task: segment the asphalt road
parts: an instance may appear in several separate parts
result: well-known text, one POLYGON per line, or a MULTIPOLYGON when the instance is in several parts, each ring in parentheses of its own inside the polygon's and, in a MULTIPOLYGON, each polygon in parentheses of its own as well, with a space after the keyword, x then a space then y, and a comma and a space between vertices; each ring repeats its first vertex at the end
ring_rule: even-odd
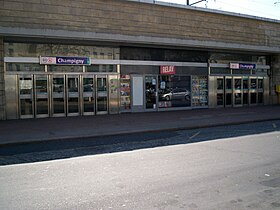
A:
POLYGON ((7 147, 1 147, 0 186, 0 209, 146 209, 280 209, 280 121, 267 122, 236 126, 231 126, 183 131, 176 131, 160 133, 150 133, 135 135, 108 137, 102 141, 98 139, 87 139, 65 142, 52 142, 41 144, 14 145, 7 147))

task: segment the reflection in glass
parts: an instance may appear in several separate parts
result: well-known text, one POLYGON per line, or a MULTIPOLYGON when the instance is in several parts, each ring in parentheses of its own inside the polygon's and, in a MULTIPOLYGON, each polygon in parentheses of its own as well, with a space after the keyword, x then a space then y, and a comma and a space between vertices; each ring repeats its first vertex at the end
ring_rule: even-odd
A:
POLYGON ((21 115, 33 115, 32 99, 21 99, 20 101, 20 105, 21 115))
POLYGON ((249 103, 249 94, 247 93, 243 93, 243 105, 248 105, 249 103))
POLYGON ((251 104, 256 104, 257 102, 257 94, 256 93, 252 93, 250 94, 251 100, 251 104))
POLYGON ((260 92, 258 94, 258 102, 259 104, 263 104, 263 94, 264 93, 260 92))
POLYGON ((104 78, 97 78, 97 110, 95 111, 100 112, 107 112, 107 99, 108 101, 107 94, 107 80, 104 76, 104 78))
POLYGON ((258 89, 263 89, 263 79, 258 79, 258 89))
POLYGON ((131 100, 130 79, 130 75, 121 75, 120 84, 120 94, 121 102, 120 107, 121 111, 128 110, 132 109, 131 108, 131 100))
POLYGON ((226 78, 226 88, 227 90, 231 90, 232 88, 232 79, 230 78, 226 78))
MULTIPOLYGON (((184 76, 166 75, 162 75, 160 76, 159 77, 159 82, 158 86, 159 92, 159 108, 180 107, 187 107, 191 105, 191 80, 190 76, 184 76)), ((193 80, 193 86, 194 96, 196 97, 198 106, 199 105, 208 103, 207 102, 207 98, 201 93, 204 93, 205 89, 207 90, 207 80, 206 80, 198 78, 193 80)), ((150 83, 145 85, 151 87, 150 83)), ((146 95, 150 93, 146 90, 146 95)))
POLYGON ((37 104, 36 109, 37 113, 36 113, 37 115, 42 114, 46 114, 50 113, 48 111, 48 98, 41 98, 40 100, 40 98, 36 100, 36 106, 37 104))
POLYGON ((224 88, 224 83, 223 85, 224 82, 223 81, 225 80, 221 79, 217 79, 217 90, 223 90, 224 88))
POLYGON ((235 98, 234 96, 235 100, 234 102, 235 104, 236 105, 241 105, 242 103, 241 97, 241 93, 236 93, 234 94, 235 98))
POLYGON ((107 91, 107 89, 106 78, 97 78, 97 91, 107 91))
POLYGON ((250 89, 256 89, 257 85, 256 87, 257 80, 255 79, 251 79, 250 82, 250 89))
POLYGON ((155 109, 156 107, 156 86, 157 82, 156 81, 156 77, 154 76, 146 76, 145 79, 145 87, 146 103, 146 109, 155 109))
POLYGON ((61 114, 65 113, 64 102, 64 98, 54 98, 53 101, 53 106, 54 114, 61 114))
POLYGON ((78 93, 78 90, 79 82, 77 77, 73 77, 75 78, 68 78, 68 91, 72 93, 78 93))
POLYGON ((94 112, 94 98, 92 97, 85 97, 83 98, 84 102, 83 105, 84 103, 84 112, 94 112))
POLYGON ((19 82, 20 94, 23 95, 31 95, 32 93, 33 86, 32 82, 32 78, 31 77, 29 78, 20 78, 19 82))
POLYGON ((241 90, 241 79, 234 79, 234 86, 235 90, 241 90))
POLYGON ((78 97, 71 97, 73 98, 68 98, 68 113, 78 113, 79 111, 78 101, 78 97))
POLYGON ((224 104, 224 97, 223 99, 224 95, 225 94, 217 94, 217 105, 219 106, 223 106, 224 104))
POLYGON ((44 95, 48 93, 47 77, 46 76, 44 77, 37 77, 36 80, 36 94, 44 94, 44 95))
POLYGON ((93 78, 83 78, 83 92, 86 93, 86 92, 88 93, 92 93, 94 89, 94 87, 93 78))
POLYGON ((107 111, 107 97, 98 97, 97 102, 97 111, 107 111))
POLYGON ((63 93, 64 91, 64 78, 53 78, 53 93, 63 93))
POLYGON ((232 105, 232 93, 226 93, 226 105, 232 105))
POLYGON ((248 90, 249 88, 249 83, 248 79, 243 79, 243 88, 244 90, 248 90))

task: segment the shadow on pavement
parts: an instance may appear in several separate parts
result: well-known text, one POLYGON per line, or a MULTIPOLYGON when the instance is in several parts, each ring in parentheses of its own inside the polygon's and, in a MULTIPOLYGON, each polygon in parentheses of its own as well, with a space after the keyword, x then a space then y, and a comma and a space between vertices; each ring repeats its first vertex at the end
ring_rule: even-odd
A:
POLYGON ((57 140, 30 143, 5 145, 0 146, 0 165, 6 165, 28 163, 53 160, 70 158, 82 156, 129 151, 148 148, 191 143, 236 137, 272 132, 276 131, 280 131, 280 120, 275 121, 270 121, 247 124, 217 127, 197 129, 189 130, 169 131, 142 133, 123 135, 100 137, 81 139, 57 140))

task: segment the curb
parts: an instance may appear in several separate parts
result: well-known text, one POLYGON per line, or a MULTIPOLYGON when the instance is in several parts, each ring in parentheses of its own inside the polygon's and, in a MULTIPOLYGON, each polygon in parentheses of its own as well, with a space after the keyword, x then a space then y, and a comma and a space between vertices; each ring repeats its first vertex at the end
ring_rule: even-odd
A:
POLYGON ((237 122, 221 123, 202 125, 187 126, 168 128, 159 129, 143 130, 125 131, 112 133, 104 134, 99 134, 84 136, 72 136, 56 137, 44 139, 35 139, 23 141, 19 142, 20 141, 8 142, 0 143, 0 147, 10 146, 17 145, 33 144, 40 143, 44 143, 52 141, 63 141, 68 140, 83 139, 98 138, 114 136, 128 135, 144 133, 153 133, 167 131, 175 131, 186 130, 199 129, 217 127, 224 126, 239 125, 252 123, 263 122, 280 120, 280 118, 276 116, 276 118, 263 119, 249 120, 241 121, 237 122))

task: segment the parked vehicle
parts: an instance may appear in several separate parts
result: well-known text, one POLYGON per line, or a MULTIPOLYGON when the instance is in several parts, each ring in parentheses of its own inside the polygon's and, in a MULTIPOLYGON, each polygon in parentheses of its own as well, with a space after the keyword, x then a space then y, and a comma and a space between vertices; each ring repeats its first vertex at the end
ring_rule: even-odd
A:
POLYGON ((163 98, 168 101, 173 100, 188 100, 188 102, 191 98, 190 91, 182 88, 176 88, 170 91, 170 92, 163 95, 162 98, 163 98))

